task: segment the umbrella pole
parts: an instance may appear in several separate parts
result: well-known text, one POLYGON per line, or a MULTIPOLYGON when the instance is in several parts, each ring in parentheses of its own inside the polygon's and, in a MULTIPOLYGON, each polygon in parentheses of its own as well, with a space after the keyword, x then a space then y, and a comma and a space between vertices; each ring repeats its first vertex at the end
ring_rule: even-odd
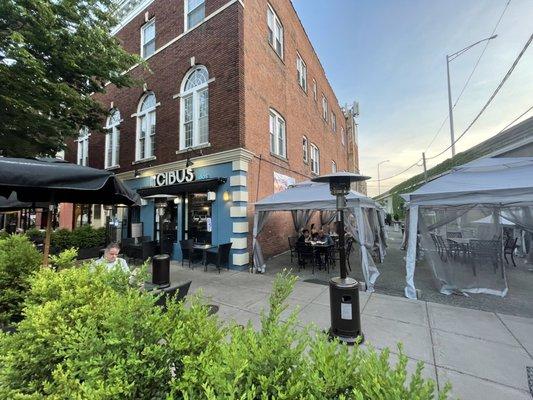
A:
POLYGON ((43 252, 43 265, 44 267, 48 267, 49 255, 50 244, 51 234, 52 217, 54 206, 50 204, 49 209, 47 215, 47 223, 45 239, 44 247, 43 252))

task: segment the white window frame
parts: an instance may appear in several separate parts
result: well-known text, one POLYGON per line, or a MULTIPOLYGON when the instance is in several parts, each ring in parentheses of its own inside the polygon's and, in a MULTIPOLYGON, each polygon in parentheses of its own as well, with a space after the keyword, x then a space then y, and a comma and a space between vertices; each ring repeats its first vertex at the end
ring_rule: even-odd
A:
POLYGON ((345 145, 346 139, 345 135, 345 131, 343 127, 341 127, 341 143, 344 147, 345 145))
POLYGON ((287 150, 286 129, 286 123, 284 118, 277 112, 271 108, 269 111, 269 132, 270 152, 275 155, 280 157, 287 158, 286 154, 287 150))
POLYGON ((89 162, 88 163, 89 147, 89 138, 90 134, 87 127, 83 127, 79 132, 79 135, 77 141, 77 165, 88 166, 89 162))
POLYGON ((184 30, 185 32, 194 28, 199 25, 204 21, 205 21, 205 0, 204 0, 197 5, 194 9, 190 10, 188 8, 188 0, 184 0, 184 30), (204 8, 204 18, 196 24, 192 26, 189 26, 189 14, 193 11, 197 10, 200 6, 204 8))
POLYGON ((152 140, 155 145, 156 123, 156 109, 158 105, 154 92, 148 92, 143 96, 139 102, 138 109, 136 116, 136 134, 135 157, 135 161, 141 161, 155 158, 155 146, 152 146, 152 140), (147 118, 147 127, 149 127, 144 140, 144 154, 142 158, 141 155, 140 142, 142 118, 147 118), (148 109, 141 111, 142 105, 149 95, 154 95, 154 106, 148 109), (152 131, 151 126, 155 126, 152 131))
POLYGON ((336 173, 337 171, 337 165, 335 161, 333 159, 331 162, 331 171, 332 173, 336 173))
POLYGON ((311 172, 317 175, 321 174, 320 173, 320 151, 318 147, 313 143, 311 143, 310 146, 310 154, 311 172))
POLYGON ((309 143, 308 138, 304 135, 302 138, 302 142, 303 160, 305 164, 306 162, 306 165, 309 161, 309 143))
POLYGON ((104 128, 107 132, 105 136, 105 153, 104 157, 105 161, 105 168, 119 167, 119 159, 120 137, 120 125, 122 121, 120 117, 120 113, 118 109, 112 109, 109 116, 107 119, 106 124, 104 128), (118 118, 113 118, 115 115, 115 113, 118 113, 118 118), (109 157, 109 153, 111 153, 111 157, 109 157))
POLYGON ((269 31, 268 41, 271 46, 281 59, 285 58, 284 57, 284 30, 283 25, 280 20, 276 13, 270 4, 267 4, 267 24, 269 31), (278 50, 277 42, 279 42, 279 48, 278 50))
POLYGON ((307 67, 305 62, 299 53, 297 52, 296 66, 297 70, 297 76, 298 82, 301 88, 306 92, 307 92, 307 67))
POLYGON ((202 65, 197 65, 187 72, 181 84, 180 103, 180 134, 179 136, 180 150, 184 150, 190 147, 196 147, 209 144, 209 91, 208 87, 210 81, 208 71, 206 67, 202 65), (207 136, 205 141, 200 141, 200 133, 199 124, 200 118, 199 114, 200 108, 200 95, 207 90, 208 103, 207 110, 207 136), (192 146, 186 146, 185 129, 185 103, 188 98, 192 98, 192 105, 193 109, 192 116, 192 146), (189 78, 199 69, 203 69, 207 75, 207 80, 203 83, 188 90, 184 90, 189 78))
POLYGON ((327 99, 323 93, 322 98, 323 118, 325 122, 326 121, 327 123, 328 117, 328 104, 327 99))
POLYGON ((156 50, 155 41, 156 35, 155 18, 152 18, 152 19, 145 23, 141 28, 141 32, 140 51, 141 57, 146 58, 147 58, 154 54, 156 50), (145 30, 152 25, 154 26, 154 38, 149 42, 145 43, 145 30), (154 43, 154 49, 152 53, 148 54, 146 54, 145 48, 152 40, 154 43))
POLYGON ((333 111, 331 114, 332 124, 332 131, 335 132, 336 132, 337 128, 336 119, 336 115, 333 111))
POLYGON ((313 97, 316 102, 317 100, 317 84, 315 79, 313 77, 313 97))

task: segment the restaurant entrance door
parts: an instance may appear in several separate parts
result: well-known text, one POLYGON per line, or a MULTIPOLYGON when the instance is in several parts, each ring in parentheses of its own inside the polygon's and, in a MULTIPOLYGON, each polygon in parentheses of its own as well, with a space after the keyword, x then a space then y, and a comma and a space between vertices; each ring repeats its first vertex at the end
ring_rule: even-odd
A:
POLYGON ((184 239, 193 239, 198 243, 212 243, 212 207, 211 202, 207 200, 207 192, 200 193, 189 193, 185 196, 184 219, 184 239))

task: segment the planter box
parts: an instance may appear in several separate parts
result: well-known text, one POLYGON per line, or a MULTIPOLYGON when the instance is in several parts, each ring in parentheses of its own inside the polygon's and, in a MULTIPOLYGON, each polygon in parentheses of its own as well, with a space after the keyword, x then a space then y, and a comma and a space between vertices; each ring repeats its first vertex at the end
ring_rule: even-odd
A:
POLYGON ((80 248, 78 251, 78 255, 77 259, 81 260, 83 259, 96 258, 100 257, 100 250, 103 246, 94 246, 96 247, 84 248, 80 248))

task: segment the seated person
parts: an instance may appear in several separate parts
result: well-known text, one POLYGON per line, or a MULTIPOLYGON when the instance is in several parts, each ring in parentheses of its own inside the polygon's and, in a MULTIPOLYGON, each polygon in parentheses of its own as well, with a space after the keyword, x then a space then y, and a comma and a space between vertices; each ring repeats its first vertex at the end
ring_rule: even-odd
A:
POLYGON ((118 257, 120 250, 120 246, 116 243, 110 243, 105 249, 104 256, 96 261, 96 262, 105 266, 109 270, 116 268, 120 268, 123 272, 131 273, 127 263, 124 259, 118 257))
POLYGON ((317 241, 322 242, 327 245, 333 245, 334 243, 332 237, 325 233, 326 232, 322 229, 318 232, 317 241))
POLYGON ((302 233, 299 237, 298 239, 298 243, 305 243, 310 241, 311 239, 310 233, 308 229, 303 229, 302 233))
POLYGON ((312 228, 311 231, 311 240, 313 241, 317 241, 318 239, 319 232, 318 229, 314 228, 312 228))

